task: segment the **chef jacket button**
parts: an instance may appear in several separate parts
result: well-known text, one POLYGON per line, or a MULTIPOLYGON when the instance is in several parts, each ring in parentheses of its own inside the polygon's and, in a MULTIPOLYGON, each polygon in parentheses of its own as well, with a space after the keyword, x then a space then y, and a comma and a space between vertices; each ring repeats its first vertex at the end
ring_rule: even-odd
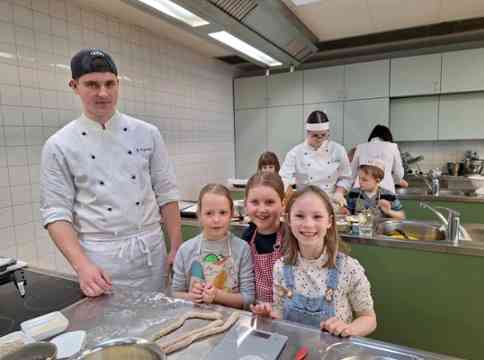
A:
POLYGON ((310 180, 313 180, 313 177, 310 177, 310 180))
POLYGON ((86 132, 82 132, 82 135, 85 136, 88 134, 86 132))
POLYGON ((308 167, 312 166, 310 165, 312 164, 307 164, 308 167))
POLYGON ((132 174, 131 179, 135 180, 137 178, 135 177, 137 176, 133 175, 132 174))
POLYGON ((91 158, 94 159, 96 158, 95 155, 91 155, 91 158))
POLYGON ((304 155, 308 155, 307 151, 306 153, 305 151, 304 155))
POLYGON ((328 176, 328 179, 331 179, 331 176, 328 176))
POLYGON ((139 200, 137 203, 136 201, 136 205, 139 206, 140 204, 139 200))
POLYGON ((328 148, 327 150, 326 148, 326 152, 329 152, 328 148))
POLYGON ((124 130, 123 131, 127 132, 128 129, 126 127, 122 129, 124 130))
POLYGON ((113 208, 109 207, 106 209, 110 212, 113 210, 111 209, 113 208))
POLYGON ((128 154, 131 155, 132 153, 131 149, 130 151, 129 149, 128 154))
POLYGON ((100 185, 104 185, 104 181, 100 181, 100 183, 99 181, 100 185))
POLYGON ((328 162, 328 165, 330 165, 330 162, 328 162))

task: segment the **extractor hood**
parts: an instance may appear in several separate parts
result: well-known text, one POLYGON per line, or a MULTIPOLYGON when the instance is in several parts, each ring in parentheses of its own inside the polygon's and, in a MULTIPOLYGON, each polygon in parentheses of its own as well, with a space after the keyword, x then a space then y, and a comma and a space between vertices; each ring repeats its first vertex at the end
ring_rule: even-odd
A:
MULTIPOLYGON (((191 27, 166 16, 147 6, 141 0, 123 0, 129 3, 183 27, 193 33, 206 38, 214 39, 210 34, 225 32, 257 49, 281 63, 281 67, 288 67, 292 65, 298 65, 303 62, 318 50, 315 44, 318 40, 291 11, 282 1, 276 0, 170 0, 173 2, 206 20, 208 24, 204 26, 191 27)), ((262 63, 239 52, 241 56, 252 62, 265 67, 267 64, 262 63)))

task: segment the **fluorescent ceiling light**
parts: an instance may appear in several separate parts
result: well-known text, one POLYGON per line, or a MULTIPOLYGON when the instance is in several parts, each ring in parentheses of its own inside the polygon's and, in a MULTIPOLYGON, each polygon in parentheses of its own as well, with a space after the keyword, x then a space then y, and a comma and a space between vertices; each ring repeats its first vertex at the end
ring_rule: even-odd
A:
POLYGON ((320 2, 320 0, 292 0, 293 3, 297 6, 305 5, 313 3, 320 2))
POLYGON ((219 31, 221 32, 209 33, 209 36, 215 39, 236 50, 241 52, 250 57, 269 66, 279 66, 283 64, 266 54, 245 42, 225 31, 219 31))
POLYGON ((138 0, 141 2, 165 14, 183 22, 193 27, 197 27, 210 24, 209 22, 201 18, 189 11, 173 2, 169 0, 138 0))

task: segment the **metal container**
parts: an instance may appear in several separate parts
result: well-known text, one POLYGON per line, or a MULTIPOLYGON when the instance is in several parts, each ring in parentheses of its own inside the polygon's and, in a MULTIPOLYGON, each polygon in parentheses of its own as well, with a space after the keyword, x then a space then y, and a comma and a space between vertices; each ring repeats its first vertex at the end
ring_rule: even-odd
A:
POLYGON ((464 169, 465 175, 476 175, 480 174, 484 166, 484 160, 482 160, 466 158, 464 161, 464 169))
POLYGON ((155 343, 139 338, 129 337, 131 338, 123 338, 110 340, 102 343, 91 349, 84 352, 77 360, 165 360, 166 356, 155 343))
POLYGON ((2 358, 2 360, 55 360, 57 353, 57 348, 54 344, 46 342, 37 342, 35 343, 28 344, 15 351, 10 353, 2 358))
POLYGON ((447 171, 449 175, 453 176, 457 176, 459 171, 459 163, 455 162, 447 162, 447 171))

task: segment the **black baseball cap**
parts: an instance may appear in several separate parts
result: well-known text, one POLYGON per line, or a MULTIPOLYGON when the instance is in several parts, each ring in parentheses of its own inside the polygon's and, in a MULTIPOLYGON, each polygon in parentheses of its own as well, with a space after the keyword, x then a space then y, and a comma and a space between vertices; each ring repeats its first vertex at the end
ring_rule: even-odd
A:
POLYGON ((115 64, 110 55, 105 52, 104 50, 96 48, 90 48, 81 50, 71 58, 71 66, 72 78, 76 80, 83 76, 83 75, 95 72, 110 72, 118 76, 117 68, 115 64))

